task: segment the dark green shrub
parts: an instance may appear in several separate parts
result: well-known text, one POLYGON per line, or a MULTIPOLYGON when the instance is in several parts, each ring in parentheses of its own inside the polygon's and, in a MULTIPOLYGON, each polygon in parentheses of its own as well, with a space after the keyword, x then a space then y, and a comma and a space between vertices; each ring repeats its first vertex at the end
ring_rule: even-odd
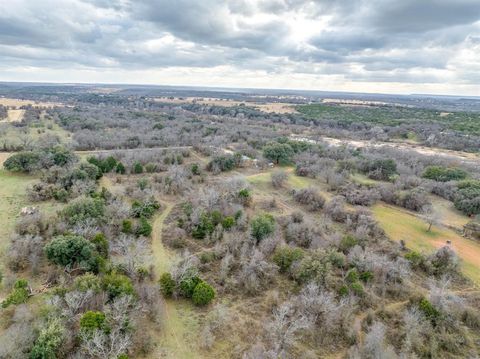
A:
POLYGON ((179 284, 179 287, 181 295, 186 298, 191 298, 194 292, 195 287, 202 281, 198 276, 192 276, 182 280, 179 284))
POLYGON ((59 350, 64 339, 65 328, 62 325, 59 319, 50 319, 47 323, 45 327, 41 329, 38 338, 37 338, 28 358, 31 359, 53 359, 57 358, 57 351, 59 350))
POLYGON ((106 318, 104 313, 103 312, 95 311, 88 311, 84 313, 80 319, 80 326, 81 330, 88 332, 92 332, 98 329, 103 329, 105 325, 105 320, 106 318))
POLYGON ((119 174, 124 174, 126 173, 126 169, 124 165, 122 164, 124 163, 118 162, 115 169, 115 172, 119 174))
POLYGON ((355 282, 350 285, 350 287, 351 289, 354 294, 360 297, 364 295, 365 293, 364 289, 362 284, 358 282, 355 282))
POLYGON ((134 164, 133 169, 133 173, 135 174, 139 174, 143 173, 143 167, 141 163, 138 162, 134 164))
POLYGON ((151 224, 150 224, 146 218, 142 217, 143 218, 140 218, 139 222, 135 230, 135 234, 138 236, 142 236, 149 237, 151 234, 153 229, 151 224))
POLYGON ((160 206, 159 202, 154 199, 151 199, 144 202, 134 201, 132 204, 132 208, 131 212, 133 217, 138 218, 151 218, 160 207, 160 206))
POLYGON ((251 193, 249 189, 245 188, 245 189, 240 190, 237 195, 237 197, 241 204, 248 206, 251 202, 252 198, 251 193))
POLYGON ((63 218, 71 225, 73 225, 84 222, 89 219, 92 219, 98 222, 102 220, 105 212, 104 201, 98 198, 92 198, 82 197, 74 200, 68 205, 65 208, 61 213, 63 218))
POLYGON ((419 302, 419 309, 423 312, 427 319, 431 320, 434 324, 440 316, 440 312, 434 307, 428 299, 424 298, 419 302))
POLYGON ((164 128, 164 125, 161 123, 155 123, 155 125, 153 127, 154 130, 160 130, 164 128))
POLYGON ((6 170, 14 172, 23 172, 28 173, 34 171, 38 169, 40 165, 41 156, 35 152, 20 152, 10 156, 4 163, 3 165, 6 170))
POLYGON ((303 250, 299 248, 287 247, 281 247, 276 250, 273 256, 273 260, 275 264, 280 268, 280 272, 287 272, 290 268, 294 262, 303 258, 304 254, 303 250))
POLYGON ((107 292, 110 300, 123 295, 132 295, 135 293, 132 282, 127 276, 120 274, 115 273, 111 273, 104 276, 102 280, 102 286, 103 290, 107 292))
POLYGON ((191 165, 191 171, 193 175, 199 175, 201 174, 200 167, 197 163, 195 163, 191 165))
POLYGON ((370 271, 366 271, 361 273, 360 272, 359 279, 365 283, 366 283, 372 280, 374 276, 372 272, 370 271))
POLYGON ((209 304, 214 298, 215 296, 215 292, 212 286, 205 282, 201 281, 195 288, 192 295, 192 300, 195 305, 202 306, 209 304))
POLYGON ((356 268, 352 268, 354 269, 350 269, 347 273, 345 279, 348 283, 354 283, 358 281, 359 279, 358 270, 357 272, 356 268))
POLYGON ((413 267, 419 267, 424 265, 425 261, 425 257, 420 253, 412 250, 412 251, 407 252, 404 257, 411 263, 413 267))
POLYGON ((448 168, 440 166, 428 166, 421 177, 441 182, 445 182, 455 180, 461 180, 465 179, 468 175, 468 173, 461 169, 457 168, 448 168))
POLYGON ((458 184, 458 189, 455 195, 454 205, 457 209, 470 216, 480 214, 480 181, 474 180, 464 181, 458 184))
POLYGON ((69 192, 63 188, 62 188, 53 192, 53 195, 54 199, 60 202, 66 203, 68 199, 69 195, 69 192))
POLYGON ((96 250, 100 256, 104 258, 108 258, 109 250, 109 245, 108 241, 103 233, 98 233, 93 237, 91 241, 95 246, 96 250))
POLYGON ((175 282, 172 278, 171 274, 167 272, 162 274, 159 280, 160 288, 160 290, 163 295, 163 296, 168 298, 172 296, 176 286, 175 282))
POLYGON ((48 152, 52 157, 53 161, 56 166, 58 166, 62 167, 72 163, 76 160, 76 158, 75 154, 71 151, 62 146, 57 146, 48 150, 48 152))
POLYGON ((77 266, 87 271, 98 271, 98 263, 97 254, 95 250, 95 246, 84 238, 80 236, 72 235, 66 235, 64 236, 58 236, 45 245, 44 249, 47 257, 51 263, 71 268, 77 266))
POLYGON ((267 159, 276 164, 280 164, 285 165, 291 163, 293 155, 294 155, 294 151, 290 145, 285 143, 271 142, 264 146, 262 150, 263 150, 263 156, 267 159))
POLYGON ((108 173, 112 171, 117 165, 117 161, 116 160, 113 156, 109 156, 101 162, 101 168, 103 172, 104 173, 108 173))
POLYGON ((378 159, 371 162, 366 163, 363 169, 371 179, 382 180, 386 181, 391 180, 393 176, 397 175, 397 165, 393 159, 378 159))
POLYGON ((295 269, 293 274, 295 280, 301 283, 305 283, 311 281, 315 281, 320 284, 323 284, 328 275, 331 271, 331 264, 328 259, 328 255, 320 251, 316 251, 303 258, 295 269))
POLYGON ((231 217, 232 216, 228 216, 224 218, 222 222, 222 227, 226 230, 228 230, 232 228, 235 224, 235 218, 231 217))
POLYGON ((195 226, 192 230, 192 236, 196 239, 203 239, 208 235, 212 234, 215 229, 215 225, 214 221, 221 220, 221 218, 215 218, 217 219, 212 218, 212 214, 210 213, 202 213, 200 220, 200 223, 195 226))
POLYGON ((340 252, 334 251, 330 251, 328 255, 328 259, 330 263, 334 266, 338 268, 342 268, 345 266, 346 258, 344 254, 340 252))
POLYGON ((2 308, 6 308, 10 305, 16 305, 26 303, 29 297, 30 292, 28 288, 28 284, 27 280, 21 279, 16 281, 12 290, 5 300, 1 304, 2 308))
POLYGON ((132 233, 133 229, 133 225, 131 220, 127 219, 126 219, 122 221, 122 232, 128 234, 132 233))
POLYGON ((274 232, 275 228, 275 219, 269 214, 264 214, 258 216, 252 220, 251 224, 251 228, 252 236, 257 242, 259 242, 266 237, 274 232))
POLYGON ((80 170, 84 171, 87 175, 89 179, 94 180, 100 179, 102 176, 102 171, 100 168, 93 164, 86 162, 88 163, 81 163, 79 167, 80 170))
POLYGON ((349 288, 345 285, 343 285, 339 290, 338 292, 340 296, 347 296, 349 292, 349 288))
POLYGON ((217 156, 215 157, 207 164, 206 169, 209 171, 215 172, 219 171, 224 172, 232 170, 239 165, 239 162, 234 156, 230 155, 226 155, 222 156, 217 156))
POLYGON ((351 248, 358 244, 359 243, 357 239, 350 235, 345 235, 340 242, 339 247, 340 250, 344 252, 346 252, 351 248))

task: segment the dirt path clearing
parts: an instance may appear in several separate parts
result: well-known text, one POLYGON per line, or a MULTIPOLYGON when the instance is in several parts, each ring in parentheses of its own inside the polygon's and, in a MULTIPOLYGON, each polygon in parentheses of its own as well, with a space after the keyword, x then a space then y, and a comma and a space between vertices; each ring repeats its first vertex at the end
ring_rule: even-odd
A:
MULTIPOLYGON (((190 303, 168 299, 165 301, 163 325, 161 331, 157 333, 159 345, 148 358, 152 359, 156 358, 187 359, 199 358, 198 351, 194 349, 195 341, 190 337, 196 332, 192 329, 196 324, 191 311, 190 303)), ((167 218, 174 206, 174 203, 168 202, 161 203, 166 206, 161 214, 155 220, 153 224, 152 241, 152 250, 154 258, 155 270, 157 277, 169 269, 175 258, 175 254, 163 245, 162 238, 162 233, 165 219, 167 218)))

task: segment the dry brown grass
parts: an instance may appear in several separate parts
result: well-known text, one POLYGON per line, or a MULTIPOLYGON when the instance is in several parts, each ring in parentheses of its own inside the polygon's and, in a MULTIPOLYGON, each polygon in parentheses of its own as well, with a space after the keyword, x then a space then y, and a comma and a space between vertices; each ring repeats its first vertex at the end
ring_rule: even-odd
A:
POLYGON ((23 118, 25 111, 26 110, 17 109, 15 110, 8 110, 8 116, 4 122, 21 122, 23 118))
POLYGON ((17 99, 0 97, 0 105, 12 107, 20 107, 22 106, 31 105, 35 107, 50 108, 52 107, 61 105, 60 103, 48 102, 38 102, 30 100, 17 99))
POLYGON ((184 98, 156 98, 153 100, 160 102, 177 104, 188 103, 194 103, 206 105, 211 105, 227 107, 239 106, 239 105, 243 104, 249 107, 253 107, 261 111, 269 113, 295 113, 296 111, 295 107, 293 104, 277 102, 268 103, 250 102, 245 102, 233 100, 226 99, 208 98, 204 98, 186 97, 184 98))

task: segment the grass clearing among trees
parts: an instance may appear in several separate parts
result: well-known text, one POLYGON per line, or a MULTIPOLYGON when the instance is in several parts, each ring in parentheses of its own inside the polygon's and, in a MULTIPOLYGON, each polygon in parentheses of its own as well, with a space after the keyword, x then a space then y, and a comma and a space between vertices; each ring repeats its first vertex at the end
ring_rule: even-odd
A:
POLYGON ((421 219, 405 211, 395 207, 384 204, 378 204, 373 207, 373 212, 376 218, 391 239, 397 241, 403 240, 406 244, 407 248, 428 254, 441 247, 446 245, 446 241, 451 241, 451 246, 457 253, 461 260, 461 266, 462 270, 466 276, 478 285, 480 285, 480 243, 463 237, 458 234, 451 229, 435 226, 428 232, 428 224, 421 219))

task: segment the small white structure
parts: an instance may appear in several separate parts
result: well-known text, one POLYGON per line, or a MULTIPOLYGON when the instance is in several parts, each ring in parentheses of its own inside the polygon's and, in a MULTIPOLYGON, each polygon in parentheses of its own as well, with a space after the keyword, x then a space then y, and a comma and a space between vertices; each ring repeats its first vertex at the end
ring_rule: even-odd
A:
POLYGON ((27 206, 22 208, 20 214, 23 216, 32 215, 38 212, 38 208, 36 207, 31 206, 27 206))

